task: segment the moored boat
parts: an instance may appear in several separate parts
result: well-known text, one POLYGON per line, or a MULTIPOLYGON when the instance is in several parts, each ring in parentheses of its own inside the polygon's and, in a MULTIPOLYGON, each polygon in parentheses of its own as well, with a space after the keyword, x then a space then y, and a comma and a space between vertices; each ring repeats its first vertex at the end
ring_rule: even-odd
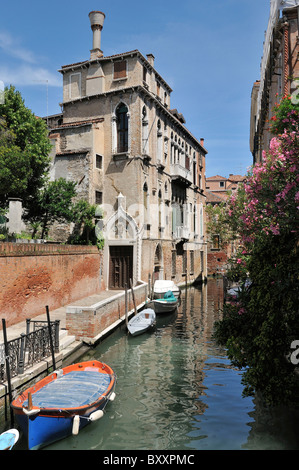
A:
POLYGON ((175 297, 179 298, 180 296, 180 288, 171 280, 156 280, 154 284, 153 293, 154 300, 155 299, 163 298, 165 294, 169 291, 172 291, 175 297))
POLYGON ((130 319, 127 326, 128 330, 132 336, 136 336, 143 333, 147 331, 154 326, 156 319, 155 311, 154 310, 150 308, 146 308, 130 319))
POLYGON ((179 302, 179 298, 176 297, 172 291, 167 291, 169 292, 166 292, 163 298, 155 299, 152 300, 153 305, 156 313, 160 313, 169 312, 173 310, 178 306, 179 302))
POLYGON ((19 438, 19 433, 17 429, 10 429, 10 430, 3 432, 0 436, 0 450, 11 450, 18 440, 19 438))
POLYGON ((56 371, 39 381, 16 398, 11 404, 17 421, 28 441, 28 449, 38 449, 56 441, 78 432, 89 423, 102 417, 107 404, 114 399, 115 395, 114 391, 116 382, 116 377, 111 367, 99 361, 92 360, 75 364, 56 371))

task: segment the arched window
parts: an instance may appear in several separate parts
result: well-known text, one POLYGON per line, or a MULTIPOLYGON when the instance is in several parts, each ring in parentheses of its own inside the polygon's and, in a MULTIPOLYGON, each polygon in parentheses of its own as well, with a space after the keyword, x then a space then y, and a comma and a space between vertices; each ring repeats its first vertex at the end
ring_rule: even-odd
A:
POLYGON ((149 155, 149 139, 148 126, 148 122, 146 106, 144 106, 142 110, 142 154, 145 155, 149 155))
POLYGON ((157 162, 161 163, 162 159, 162 138, 161 123, 160 118, 157 123, 157 162))
POLYGON ((143 186, 143 195, 144 213, 144 224, 147 224, 147 226, 150 222, 149 212, 149 197, 148 186, 146 182, 145 182, 143 186))
POLYGON ((145 214, 147 214, 148 204, 148 187, 146 182, 143 187, 143 200, 145 212, 145 214))
POLYGON ((159 229, 161 228, 162 224, 162 194, 161 190, 159 190, 158 195, 158 225, 159 229))
POLYGON ((128 150, 128 110, 127 106, 123 103, 120 103, 116 110, 117 133, 117 152, 121 153, 123 152, 127 152, 128 150))

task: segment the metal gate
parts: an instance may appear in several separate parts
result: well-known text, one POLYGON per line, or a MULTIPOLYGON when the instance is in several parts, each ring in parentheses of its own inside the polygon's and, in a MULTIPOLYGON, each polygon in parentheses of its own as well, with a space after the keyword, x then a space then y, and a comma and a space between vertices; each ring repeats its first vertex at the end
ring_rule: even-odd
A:
POLYGON ((109 289, 125 289, 125 284, 129 287, 130 279, 133 279, 133 246, 110 246, 109 269, 109 289))

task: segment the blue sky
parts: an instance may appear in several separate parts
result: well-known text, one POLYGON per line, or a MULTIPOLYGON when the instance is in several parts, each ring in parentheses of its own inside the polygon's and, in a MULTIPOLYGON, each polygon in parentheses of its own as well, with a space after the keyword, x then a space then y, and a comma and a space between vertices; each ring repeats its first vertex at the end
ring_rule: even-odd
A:
POLYGON ((38 0, 17 0, 13 2, 1 2, 0 19, 0 79, 7 85, 12 84, 21 92, 26 104, 36 115, 43 116, 60 112, 59 104, 62 100, 62 75, 56 71, 63 65, 89 59, 92 39, 88 13, 93 10, 103 11, 106 16, 102 33, 102 49, 105 56, 137 49, 144 55, 151 53, 155 55, 155 68, 172 88, 171 107, 176 108, 184 115, 187 127, 197 139, 205 138, 205 146, 209 152, 206 161, 206 177, 219 174, 227 177, 230 173, 245 174, 252 161, 249 146, 250 98, 253 82, 260 78, 260 64, 263 51, 264 33, 267 27, 271 0, 151 0, 145 3, 138 0, 53 0, 49 2, 38 0))

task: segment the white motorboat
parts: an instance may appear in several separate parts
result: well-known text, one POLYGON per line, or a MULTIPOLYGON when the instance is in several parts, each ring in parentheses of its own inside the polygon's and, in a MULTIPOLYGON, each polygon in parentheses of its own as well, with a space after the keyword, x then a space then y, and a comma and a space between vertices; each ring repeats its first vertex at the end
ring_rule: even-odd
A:
POLYGON ((154 296, 153 294, 154 299, 158 299, 163 298, 165 294, 169 291, 172 291, 175 297, 178 298, 180 297, 180 289, 173 281, 169 280, 156 280, 154 284, 154 296))
POLYGON ((154 310, 150 308, 146 308, 130 319, 128 323, 127 327, 129 331, 132 336, 136 336, 141 334, 147 331, 154 326, 156 319, 155 311, 154 310))

